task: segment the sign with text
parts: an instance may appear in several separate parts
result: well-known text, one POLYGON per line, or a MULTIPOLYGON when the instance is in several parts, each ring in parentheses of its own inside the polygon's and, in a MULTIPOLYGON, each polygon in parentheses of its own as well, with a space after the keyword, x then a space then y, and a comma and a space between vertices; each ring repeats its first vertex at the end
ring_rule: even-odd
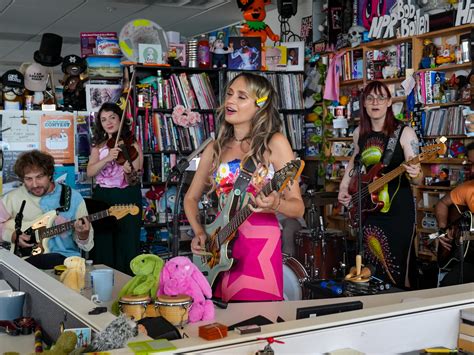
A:
POLYGON ((461 0, 458 4, 455 26, 458 26, 466 24, 470 24, 474 23, 474 2, 471 1, 473 0, 461 0))
POLYGON ((417 8, 417 6, 409 0, 398 0, 390 10, 389 14, 382 16, 373 18, 368 37, 374 39, 385 39, 397 37, 409 37, 429 32, 429 18, 428 14, 423 14, 421 9, 417 8))
POLYGON ((45 151, 52 155, 55 160, 55 164, 74 164, 74 116, 71 114, 66 114, 62 115, 42 115, 40 123, 41 145, 41 150, 45 151))

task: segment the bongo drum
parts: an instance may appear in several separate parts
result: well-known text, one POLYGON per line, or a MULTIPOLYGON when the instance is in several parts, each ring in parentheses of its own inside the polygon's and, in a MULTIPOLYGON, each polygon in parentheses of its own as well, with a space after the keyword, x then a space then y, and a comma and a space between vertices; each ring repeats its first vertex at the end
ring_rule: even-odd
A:
POLYGON ((188 313, 189 309, 193 302, 192 298, 187 295, 183 294, 178 294, 180 295, 172 296, 163 295, 157 296, 155 303, 155 307, 157 311, 157 315, 161 315, 166 319, 172 324, 176 326, 182 326, 188 322, 188 313))
POLYGON ((151 298, 146 295, 140 295, 136 296, 132 295, 127 295, 121 297, 119 301, 119 306, 120 312, 126 314, 134 320, 137 321, 143 318, 148 317, 157 317, 154 305, 151 302, 151 298))

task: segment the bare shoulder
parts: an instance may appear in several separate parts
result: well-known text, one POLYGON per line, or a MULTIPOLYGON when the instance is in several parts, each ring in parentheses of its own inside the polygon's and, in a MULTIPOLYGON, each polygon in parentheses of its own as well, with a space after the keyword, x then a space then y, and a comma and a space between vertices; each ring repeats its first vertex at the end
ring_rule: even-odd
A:
POLYGON ((288 140, 282 133, 278 132, 274 134, 273 135, 269 142, 269 146, 272 151, 274 150, 277 151, 290 149, 291 151, 291 146, 288 140))
POLYGON ((408 142, 414 139, 417 141, 418 141, 418 137, 417 137, 416 133, 412 127, 408 126, 406 126, 403 131, 402 134, 401 138, 402 142, 408 142))

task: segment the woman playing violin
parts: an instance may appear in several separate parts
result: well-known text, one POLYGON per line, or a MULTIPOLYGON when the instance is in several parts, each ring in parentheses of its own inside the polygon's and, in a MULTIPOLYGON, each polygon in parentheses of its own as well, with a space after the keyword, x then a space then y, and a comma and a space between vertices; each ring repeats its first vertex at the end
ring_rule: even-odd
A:
MULTIPOLYGON (((93 143, 86 174, 90 177, 95 177, 96 183, 93 193, 93 199, 105 202, 109 205, 122 204, 134 204, 141 207, 141 195, 140 184, 131 185, 129 176, 142 170, 143 162, 143 154, 141 149, 129 127, 124 124, 122 128, 118 145, 116 145, 116 139, 120 126, 122 115, 122 111, 116 103, 104 103, 97 114, 95 119, 93 143)), ((115 222, 115 229, 109 228, 105 231, 96 231, 95 244, 92 255, 95 262, 105 264, 116 269, 130 274, 129 264, 131 259, 139 254, 139 241, 141 222, 141 213, 134 216, 129 215, 115 222)))

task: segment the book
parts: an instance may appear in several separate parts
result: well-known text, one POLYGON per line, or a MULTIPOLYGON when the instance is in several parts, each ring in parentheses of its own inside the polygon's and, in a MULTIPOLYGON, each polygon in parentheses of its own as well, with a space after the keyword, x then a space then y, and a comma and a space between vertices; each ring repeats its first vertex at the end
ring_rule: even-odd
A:
POLYGON ((171 342, 166 339, 158 339, 154 340, 146 341, 131 342, 126 345, 137 355, 145 355, 156 352, 177 350, 177 348, 171 342))

